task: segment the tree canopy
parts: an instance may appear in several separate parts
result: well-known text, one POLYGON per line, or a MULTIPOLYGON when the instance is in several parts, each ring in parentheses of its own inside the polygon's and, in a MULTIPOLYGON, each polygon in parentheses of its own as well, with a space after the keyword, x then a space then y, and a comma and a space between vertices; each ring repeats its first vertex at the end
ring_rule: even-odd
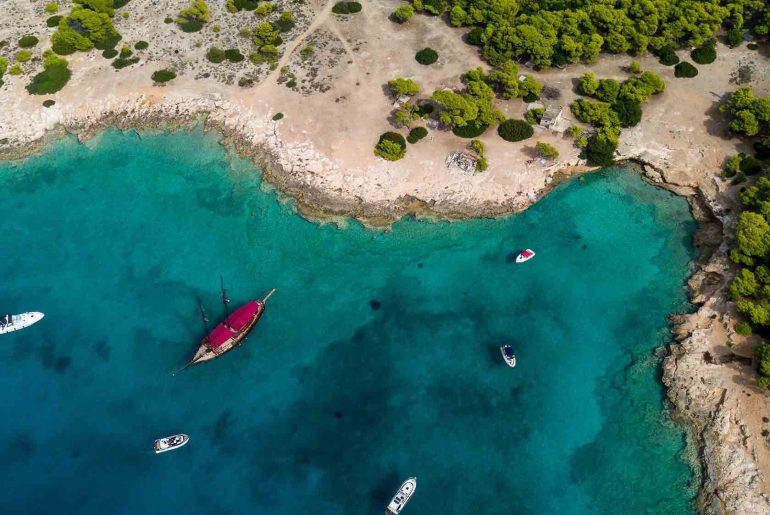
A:
POLYGON ((755 97, 752 88, 748 87, 739 89, 730 94, 728 101, 720 109, 730 115, 730 130, 736 133, 764 138, 765 144, 770 143, 770 97, 755 97))

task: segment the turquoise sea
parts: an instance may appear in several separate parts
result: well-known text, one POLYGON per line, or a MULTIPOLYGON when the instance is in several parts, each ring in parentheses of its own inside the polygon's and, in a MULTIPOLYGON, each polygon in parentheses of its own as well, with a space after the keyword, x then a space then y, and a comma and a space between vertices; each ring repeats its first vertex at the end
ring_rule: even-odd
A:
POLYGON ((369 231, 352 222, 346 230, 307 222, 265 188, 255 167, 227 154, 214 137, 198 131, 150 135, 109 131, 82 146, 67 138, 24 162, 0 163, 1 309, 9 312, 44 311, 47 317, 33 328, 0 337, 0 512, 4 514, 250 514, 379 515, 402 481, 415 474, 419 486, 404 515, 535 514, 691 514, 697 479, 686 460, 685 432, 667 418, 656 348, 668 342, 667 315, 688 310, 685 282, 694 253, 691 240, 695 226, 684 200, 645 184, 633 173, 613 168, 563 184, 528 211, 508 219, 442 223, 402 220, 387 233, 369 231), (214 322, 224 316, 217 292, 222 273, 235 305, 278 289, 246 344, 221 359, 171 375, 192 356, 203 333, 194 298, 199 294, 214 322), (183 431, 191 442, 179 451, 155 456, 151 449, 154 438, 183 431), (513 344, 519 361, 515 370, 504 366, 497 347, 513 344), (523 247, 535 248, 538 257, 522 266, 511 261, 523 247))

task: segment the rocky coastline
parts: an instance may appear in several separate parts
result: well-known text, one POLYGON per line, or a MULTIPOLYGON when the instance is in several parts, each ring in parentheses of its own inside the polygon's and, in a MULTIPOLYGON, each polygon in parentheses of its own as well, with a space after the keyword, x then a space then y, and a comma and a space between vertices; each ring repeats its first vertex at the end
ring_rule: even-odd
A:
MULTIPOLYGON (((741 423, 741 399, 724 384, 719 358, 714 361, 712 332, 718 325, 725 331, 731 331, 730 316, 724 293, 734 270, 728 259, 723 233, 733 222, 727 210, 696 184, 670 181, 666 170, 644 160, 644 156, 627 153, 622 159, 638 169, 648 182, 687 197, 699 229, 694 239, 700 256, 689 284, 693 303, 700 307, 693 313, 672 316, 672 331, 678 343, 670 346, 670 355, 663 361, 663 380, 673 407, 673 417, 688 428, 696 445, 702 480, 697 502, 699 512, 709 515, 770 513, 755 458, 747 443, 747 426, 741 423)), ((165 130, 188 129, 200 124, 206 129, 220 131, 223 144, 231 146, 241 155, 253 159, 261 168, 265 178, 282 197, 293 199, 301 216, 322 222, 340 223, 349 216, 371 227, 385 228, 404 216, 438 219, 457 219, 504 216, 524 210, 541 198, 556 185, 578 174, 596 170, 587 166, 571 166, 551 171, 553 178, 540 191, 502 203, 489 202, 483 203, 425 200, 412 196, 403 196, 389 201, 367 202, 359 197, 348 198, 343 191, 326 189, 312 169, 313 159, 325 159, 314 152, 311 146, 288 146, 276 135, 275 122, 266 116, 257 117, 216 96, 159 102, 140 95, 115 103, 101 104, 88 110, 62 116, 61 122, 50 125, 43 131, 0 143, 0 159, 20 159, 33 154, 54 139, 73 133, 82 143, 110 126, 122 130, 165 130)))

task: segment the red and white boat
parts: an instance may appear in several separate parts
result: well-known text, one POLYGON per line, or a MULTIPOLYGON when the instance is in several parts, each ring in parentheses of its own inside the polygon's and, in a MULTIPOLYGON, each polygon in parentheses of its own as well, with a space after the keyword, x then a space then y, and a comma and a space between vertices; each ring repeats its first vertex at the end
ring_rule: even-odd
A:
MULTIPOLYGON (((276 290, 272 289, 265 298, 251 301, 246 303, 231 314, 228 313, 224 321, 215 327, 202 341, 193 359, 188 362, 182 370, 196 364, 212 360, 226 353, 240 345, 245 339, 261 317, 264 312, 266 302, 276 290)), ((227 297, 226 290, 222 287, 222 299, 226 309, 230 301, 227 297)), ((208 321, 199 300, 199 305, 203 322, 206 327, 208 321)))
POLYGON ((526 249, 518 255, 516 259, 516 263, 523 263, 535 257, 535 252, 530 249, 526 249))

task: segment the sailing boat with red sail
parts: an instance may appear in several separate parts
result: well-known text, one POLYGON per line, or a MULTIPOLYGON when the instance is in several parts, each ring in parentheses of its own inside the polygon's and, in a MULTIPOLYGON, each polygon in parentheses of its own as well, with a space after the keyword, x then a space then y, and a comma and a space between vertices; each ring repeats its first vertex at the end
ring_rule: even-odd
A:
MULTIPOLYGON (((237 347, 242 343, 261 317, 264 312, 266 302, 276 290, 272 289, 263 299, 259 299, 248 302, 230 314, 228 306, 230 301, 220 275, 222 299, 226 312, 226 319, 214 328, 202 341, 200 346, 193 359, 188 362, 182 370, 196 364, 212 360, 224 354, 237 347)), ((204 325, 208 332, 208 321, 199 298, 198 300, 199 307, 204 325)))

